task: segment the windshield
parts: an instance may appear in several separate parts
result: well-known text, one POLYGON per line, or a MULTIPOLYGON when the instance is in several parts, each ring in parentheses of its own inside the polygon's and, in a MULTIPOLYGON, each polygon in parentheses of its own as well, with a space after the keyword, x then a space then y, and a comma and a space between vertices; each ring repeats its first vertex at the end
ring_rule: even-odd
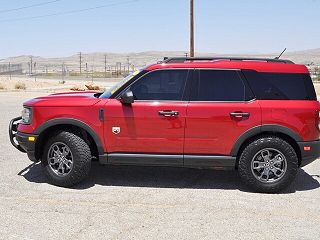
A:
POLYGON ((101 98, 108 98, 113 94, 126 83, 139 73, 142 71, 140 70, 136 70, 136 71, 132 73, 123 79, 118 82, 109 89, 104 92, 100 97, 101 98))

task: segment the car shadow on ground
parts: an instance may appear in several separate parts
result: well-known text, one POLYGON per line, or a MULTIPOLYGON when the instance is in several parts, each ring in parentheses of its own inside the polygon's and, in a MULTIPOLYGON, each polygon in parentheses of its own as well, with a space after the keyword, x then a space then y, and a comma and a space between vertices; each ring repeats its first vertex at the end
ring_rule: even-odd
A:
MULTIPOLYGON (((116 166, 102 166, 97 162, 93 162, 90 174, 83 182, 73 187, 73 189, 85 189, 90 188, 97 184, 104 186, 118 186, 141 187, 164 188, 181 188, 204 189, 237 189, 246 192, 250 192, 250 190, 245 186, 240 181, 237 171, 224 171, 196 169, 165 167, 116 166)), ((316 189, 320 187, 318 180, 320 180, 320 175, 310 175, 300 168, 295 180, 289 188, 284 193, 293 193, 297 191, 304 191, 316 189)), ((21 170, 17 175, 22 176, 29 182, 42 183, 47 183, 42 167, 40 163, 34 163, 21 170)))

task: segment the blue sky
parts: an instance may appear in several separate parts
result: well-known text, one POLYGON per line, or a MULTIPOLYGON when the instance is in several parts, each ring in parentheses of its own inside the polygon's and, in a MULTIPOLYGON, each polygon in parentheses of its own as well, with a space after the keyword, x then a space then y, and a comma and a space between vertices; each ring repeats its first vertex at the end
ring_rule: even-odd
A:
MULTIPOLYGON (((187 51, 189 46, 189 0, 65 0, 61 0, 44 5, 27 8, 17 11, 5 11, 11 9, 51 1, 49 0, 0 0, 0 58, 25 54, 39 55, 49 57, 72 55, 80 51, 85 52, 105 51, 110 52, 137 52, 153 50, 176 50, 187 51), (71 14, 59 15, 48 17, 25 19, 26 18, 89 8, 103 5, 110 5, 103 8, 71 14)), ((259 53, 280 52, 285 46, 291 51, 315 48, 320 48, 320 0, 314 0, 199 0, 195 0, 195 44, 197 52, 234 53, 259 53)))

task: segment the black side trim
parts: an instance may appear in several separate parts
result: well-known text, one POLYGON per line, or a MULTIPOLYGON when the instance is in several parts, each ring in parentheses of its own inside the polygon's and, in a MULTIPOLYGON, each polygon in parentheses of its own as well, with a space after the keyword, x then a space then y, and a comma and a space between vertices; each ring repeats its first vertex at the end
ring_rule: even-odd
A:
POLYGON ((271 124, 267 124, 269 125, 263 125, 254 127, 248 130, 239 137, 233 147, 230 153, 231 156, 237 156, 238 152, 239 151, 241 146, 245 141, 254 136, 261 133, 265 132, 282 133, 292 138, 296 141, 300 141, 304 140, 299 136, 300 135, 290 128, 279 125, 271 124))
POLYGON ((44 123, 37 128, 34 133, 39 135, 45 130, 53 126, 65 124, 74 125, 81 128, 85 130, 91 135, 95 142, 96 143, 99 154, 103 154, 104 152, 103 146, 99 136, 98 136, 92 128, 85 123, 79 120, 70 118, 57 118, 48 121, 44 123))
POLYGON ((143 165, 162 166, 182 166, 183 164, 183 155, 171 155, 149 154, 138 154, 118 153, 110 153, 112 154, 108 154, 108 164, 114 164, 135 165, 143 165))
POLYGON ((309 164, 320 157, 320 141, 312 141, 308 142, 298 142, 301 154, 301 167, 305 166, 309 164), (305 149, 304 151, 304 147, 310 147, 310 150, 306 151, 305 149))
POLYGON ((99 120, 102 122, 104 122, 104 109, 102 108, 100 109, 99 110, 99 120))
POLYGON ((184 155, 184 166, 189 167, 194 167, 213 168, 230 168, 235 169, 236 157, 228 156, 214 156, 194 155, 184 155))
POLYGON ((275 133, 279 132, 287 135, 294 139, 296 141, 303 141, 303 140, 299 135, 298 133, 297 133, 293 130, 287 127, 286 127, 279 125, 262 125, 261 127, 261 131, 264 132, 275 132, 275 133))
POLYGON ((219 156, 197 155, 179 155, 157 154, 141 154, 119 153, 113 153, 107 154, 108 153, 99 156, 99 162, 102 164, 108 164, 131 165, 158 166, 175 166, 195 168, 208 168, 231 169, 235 168, 236 157, 226 156, 219 156))

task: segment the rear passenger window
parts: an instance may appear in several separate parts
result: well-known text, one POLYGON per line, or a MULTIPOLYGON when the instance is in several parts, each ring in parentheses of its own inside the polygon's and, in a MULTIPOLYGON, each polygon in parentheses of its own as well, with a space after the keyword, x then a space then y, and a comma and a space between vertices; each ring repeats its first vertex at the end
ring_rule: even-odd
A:
POLYGON ((250 93, 243 82, 238 71, 230 70, 198 70, 199 76, 197 83, 197 88, 193 92, 191 98, 192 101, 244 101, 247 97, 250 98, 250 93))
POLYGON ((250 71, 243 71, 246 77, 251 88, 258 99, 269 100, 316 100, 316 96, 312 81, 308 74, 302 74, 280 73, 269 73, 250 71))

